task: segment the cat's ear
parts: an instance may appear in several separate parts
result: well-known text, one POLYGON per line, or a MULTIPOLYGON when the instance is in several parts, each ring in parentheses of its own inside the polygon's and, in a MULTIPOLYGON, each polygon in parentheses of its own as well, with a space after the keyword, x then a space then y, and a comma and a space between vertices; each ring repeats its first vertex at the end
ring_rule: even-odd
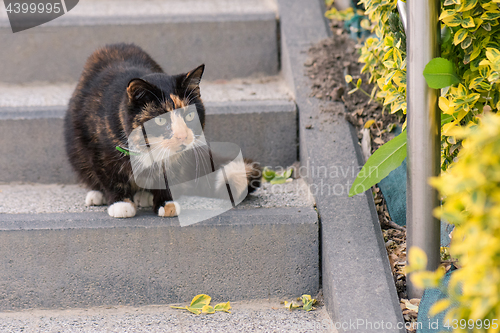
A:
POLYGON ((152 99, 156 96, 154 92, 158 89, 149 83, 141 79, 137 78, 136 79, 132 79, 129 83, 127 87, 127 93, 129 100, 133 103, 144 101, 147 99, 152 99))
POLYGON ((205 67, 204 63, 193 70, 182 76, 181 77, 182 82, 181 85, 184 89, 188 90, 192 90, 198 88, 202 77, 205 67))

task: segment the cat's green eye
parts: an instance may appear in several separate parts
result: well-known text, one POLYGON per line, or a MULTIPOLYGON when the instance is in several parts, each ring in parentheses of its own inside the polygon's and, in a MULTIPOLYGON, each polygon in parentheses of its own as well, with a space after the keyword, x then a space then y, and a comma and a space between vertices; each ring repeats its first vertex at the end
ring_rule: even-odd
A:
POLYGON ((165 118, 157 117, 156 119, 155 117, 155 122, 158 126, 162 126, 166 124, 167 120, 165 118))
POLYGON ((193 120, 195 117, 195 112, 191 112, 185 116, 185 120, 189 122, 193 120))

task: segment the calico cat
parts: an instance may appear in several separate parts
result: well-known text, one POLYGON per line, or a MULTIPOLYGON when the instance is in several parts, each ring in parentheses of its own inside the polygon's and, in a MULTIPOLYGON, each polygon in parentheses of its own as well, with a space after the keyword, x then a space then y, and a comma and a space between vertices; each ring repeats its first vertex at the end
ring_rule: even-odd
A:
MULTIPOLYGON (((135 216, 137 206, 144 207, 152 206, 155 213, 160 216, 177 216, 180 212, 180 206, 174 202, 167 182, 164 188, 142 191, 134 181, 131 161, 127 153, 129 136, 135 130, 144 130, 144 125, 155 121, 162 132, 155 142, 165 154, 175 153, 180 156, 197 144, 200 132, 185 125, 196 116, 203 130, 205 119, 205 110, 200 94, 199 84, 204 71, 204 64, 185 74, 167 75, 155 61, 140 48, 132 44, 116 44, 107 46, 96 51, 88 58, 77 86, 71 98, 65 120, 65 129, 66 149, 70 163, 77 174, 80 181, 92 191, 87 193, 85 202, 86 206, 108 204, 108 214, 113 217, 122 218, 135 216)), ((241 192, 248 187, 248 193, 260 186, 260 169, 257 164, 245 159, 244 174, 233 172, 228 167, 223 179, 219 174, 219 179, 232 181, 241 192)), ((180 158, 169 160, 170 165, 166 166, 170 173, 182 174, 183 168, 180 158)), ((146 170, 155 167, 150 161, 141 167, 146 170)), ((225 181, 218 181, 218 190, 224 190, 225 181)))

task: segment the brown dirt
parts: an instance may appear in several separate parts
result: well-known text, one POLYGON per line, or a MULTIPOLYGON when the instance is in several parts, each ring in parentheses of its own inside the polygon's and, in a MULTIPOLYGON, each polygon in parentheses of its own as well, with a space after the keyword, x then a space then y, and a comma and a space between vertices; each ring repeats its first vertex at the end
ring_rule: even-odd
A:
POLYGON ((389 114, 388 110, 382 111, 383 107, 359 90, 349 95, 349 91, 355 88, 354 82, 361 78, 363 82, 361 88, 370 95, 373 85, 367 84, 369 77, 359 72, 363 66, 358 61, 361 44, 351 39, 347 33, 342 27, 342 23, 332 22, 331 27, 333 32, 333 36, 320 42, 309 50, 309 57, 305 64, 308 75, 312 81, 312 91, 311 96, 328 101, 342 101, 345 106, 345 118, 359 130, 369 120, 376 120, 370 128, 372 137, 372 151, 376 150, 379 146, 393 138, 394 134, 387 130, 393 124, 399 123, 397 116, 389 114), (353 83, 346 84, 345 75, 352 75, 353 83))

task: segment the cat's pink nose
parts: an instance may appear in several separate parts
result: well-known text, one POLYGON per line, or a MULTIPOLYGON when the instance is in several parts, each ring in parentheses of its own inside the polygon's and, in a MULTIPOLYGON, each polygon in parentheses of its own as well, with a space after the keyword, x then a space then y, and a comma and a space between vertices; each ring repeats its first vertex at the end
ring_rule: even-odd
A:
POLYGON ((176 136, 177 139, 183 141, 181 140, 186 140, 188 135, 187 132, 182 132, 184 133, 177 133, 176 136))

